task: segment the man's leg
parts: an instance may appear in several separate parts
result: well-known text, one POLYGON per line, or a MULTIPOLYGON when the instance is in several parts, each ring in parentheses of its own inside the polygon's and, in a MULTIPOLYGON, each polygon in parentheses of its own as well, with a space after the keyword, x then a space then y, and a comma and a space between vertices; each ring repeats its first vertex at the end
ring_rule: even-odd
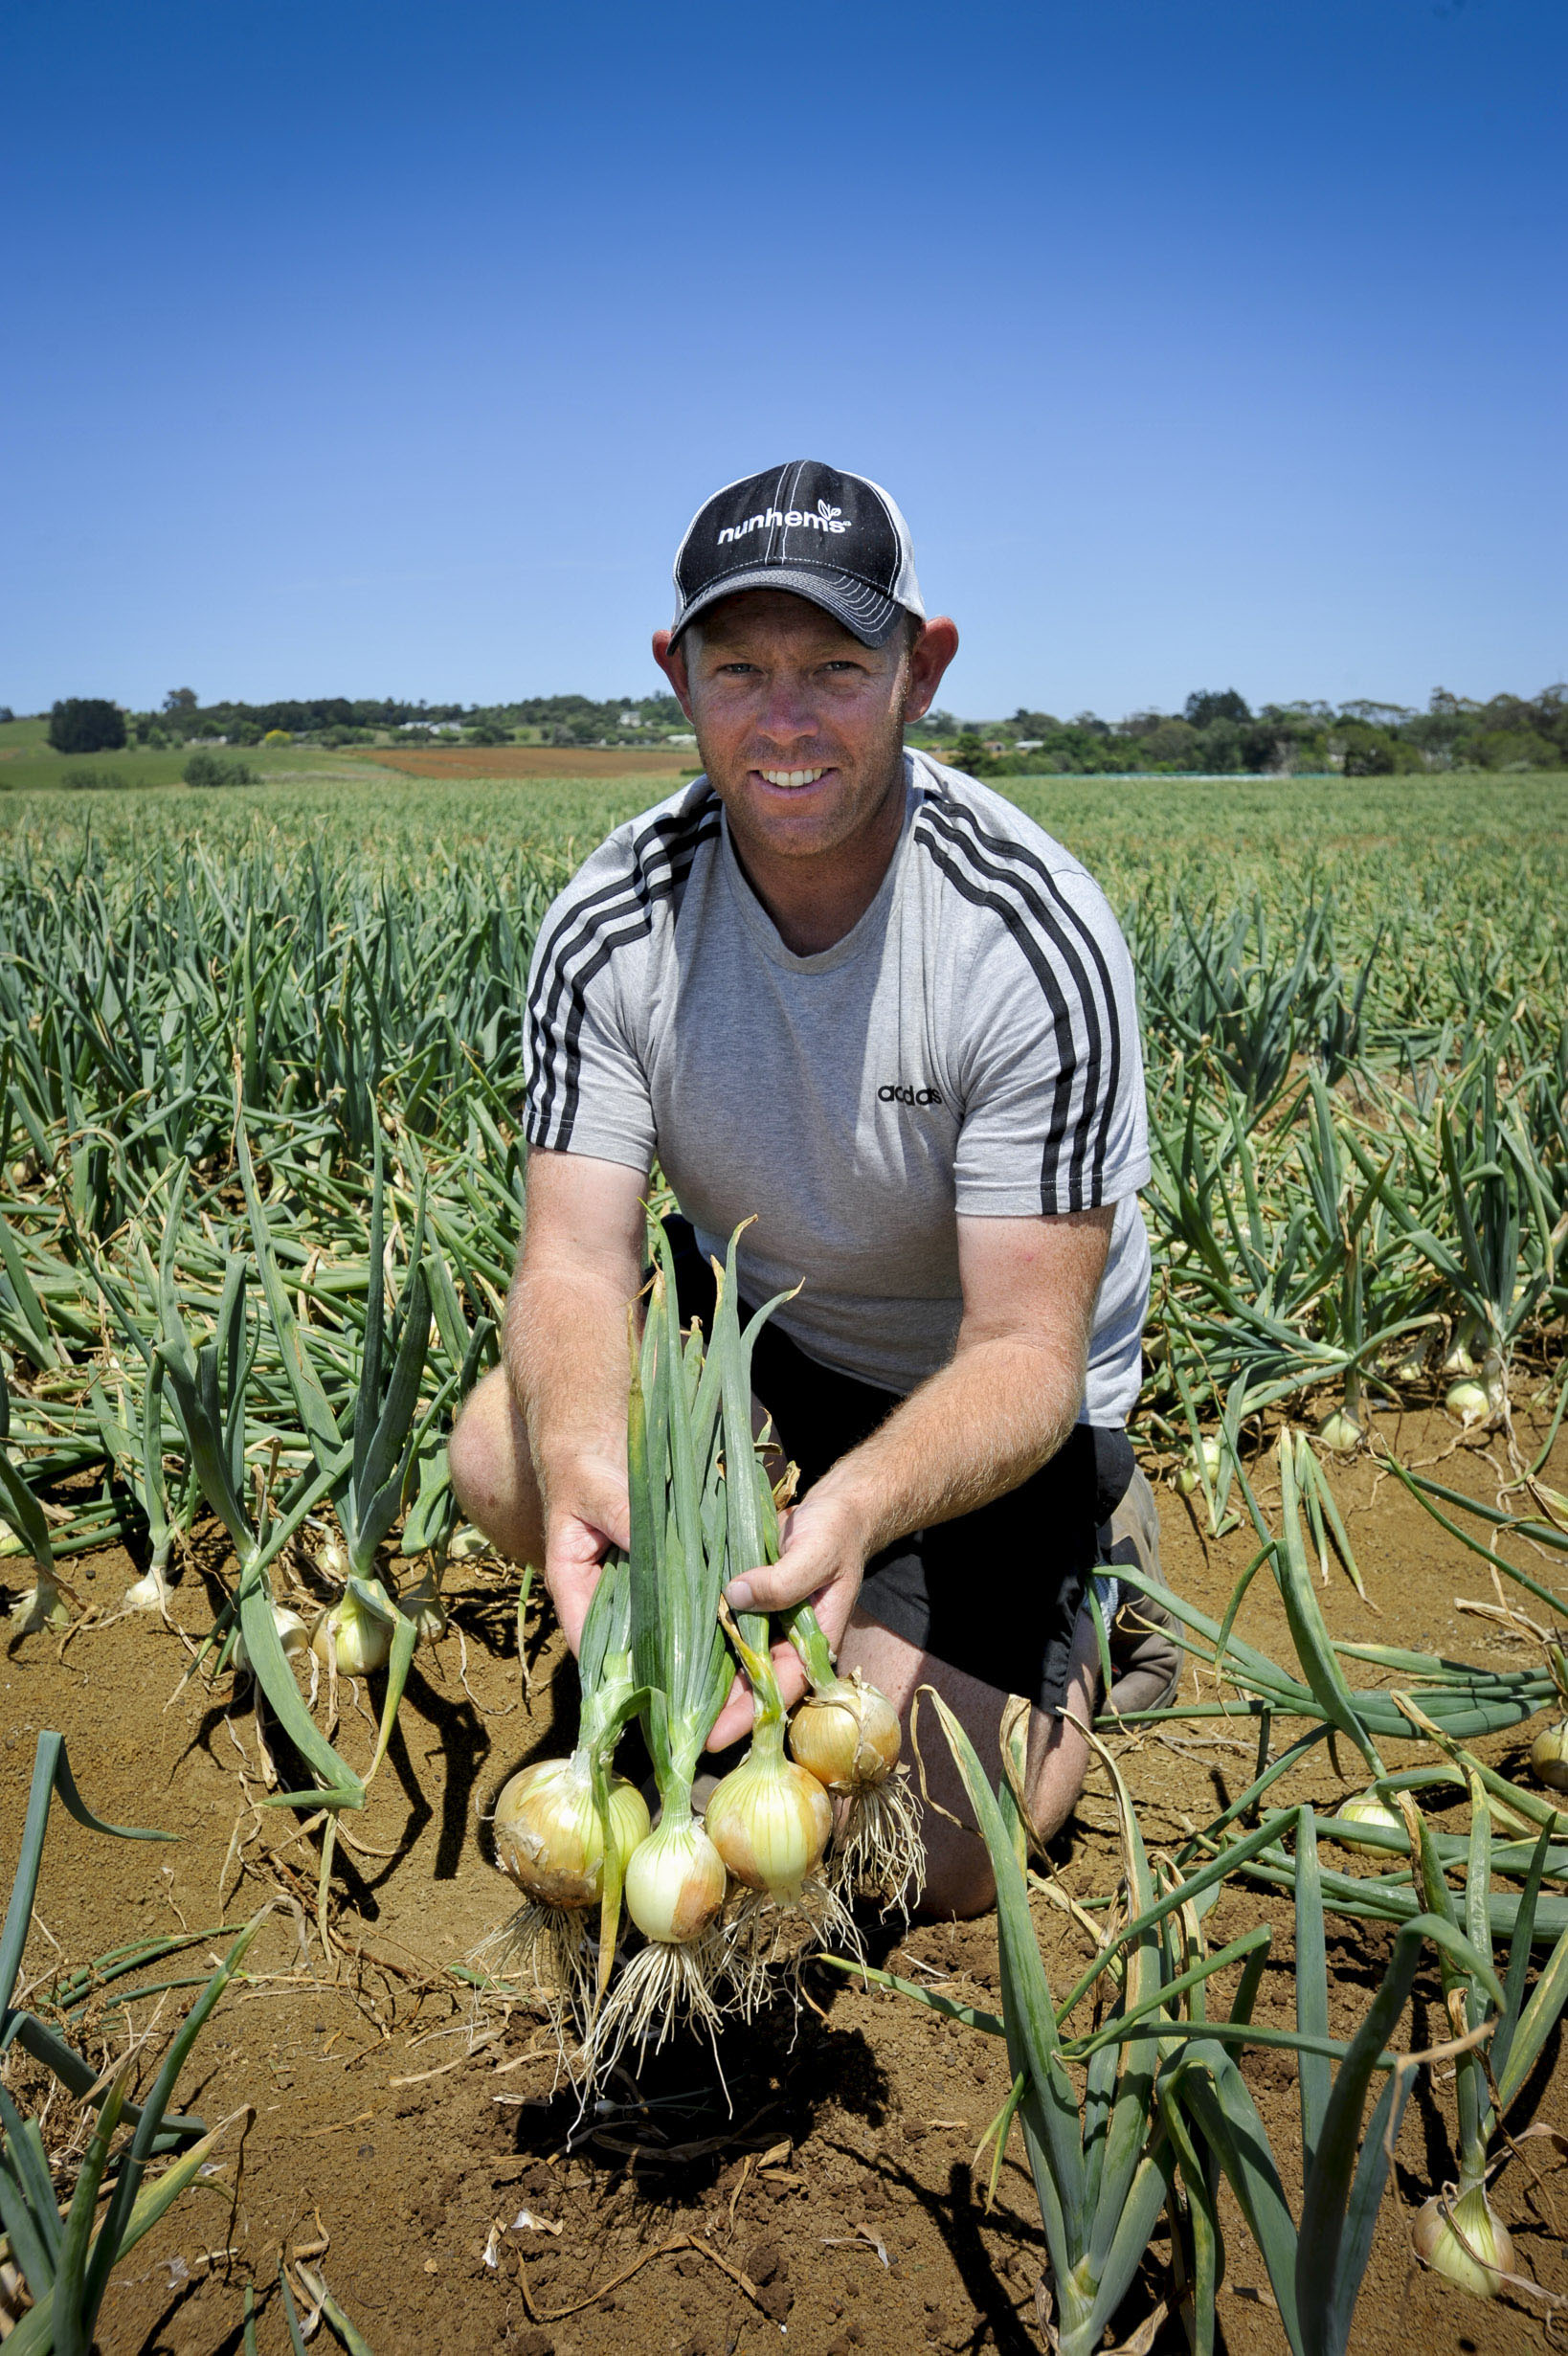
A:
MULTIPOLYGON (((999 1733, 1008 1695, 921 1650, 857 1609, 839 1653, 842 1672, 858 1668, 899 1710, 904 1737, 904 1758, 919 1788, 910 1728, 910 1708, 920 1685, 931 1685, 961 1721, 993 1785, 1000 1775, 999 1733)), ((987 1850, 976 1832, 962 1830, 931 1807, 921 1811, 927 1864, 920 1912, 929 1917, 974 1917, 994 1901, 995 1884, 987 1850)), ((1037 1709, 1032 1713, 1028 1756, 1028 1800, 1035 1837, 1045 1840, 1065 1821, 1080 1792, 1088 1761, 1088 1745, 1077 1727, 1037 1709)), ((933 1711, 920 1713, 919 1727, 927 1785, 933 1801, 970 1825, 974 1815, 933 1711)), ((1086 1724, 1092 1722, 1097 1679, 1097 1655, 1091 1621, 1081 1612, 1076 1627, 1063 1707, 1086 1724)))
POLYGON ((463 1403, 449 1444, 449 1467, 453 1488, 463 1513, 505 1557, 516 1563, 541 1565, 545 1558, 542 1508, 525 1425, 515 1403, 504 1367, 486 1372, 463 1403))

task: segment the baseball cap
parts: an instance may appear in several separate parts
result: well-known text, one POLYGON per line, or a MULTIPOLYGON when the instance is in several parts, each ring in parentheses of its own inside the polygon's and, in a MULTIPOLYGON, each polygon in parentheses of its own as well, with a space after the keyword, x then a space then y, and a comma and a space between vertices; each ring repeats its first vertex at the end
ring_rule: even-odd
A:
POLYGON ((879 647, 888 641, 904 611, 925 619, 907 527, 890 495, 867 479, 812 460, 795 460, 728 484, 699 508, 683 540, 673 568, 678 602, 671 639, 678 639, 692 620, 722 599, 746 590, 773 589, 803 596, 825 610, 864 645, 879 647))

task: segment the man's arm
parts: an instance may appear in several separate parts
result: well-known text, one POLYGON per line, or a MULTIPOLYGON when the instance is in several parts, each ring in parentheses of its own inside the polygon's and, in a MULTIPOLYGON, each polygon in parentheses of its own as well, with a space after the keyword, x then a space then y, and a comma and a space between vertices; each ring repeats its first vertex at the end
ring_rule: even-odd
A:
POLYGON ((544 1511, 546 1580, 571 1648, 577 1650, 585 1615, 607 1546, 630 1544, 626 1455, 629 1382, 627 1311, 640 1290, 645 1239, 645 1173, 591 1156, 534 1149, 528 1156, 526 1229, 507 1302, 504 1351, 512 1392, 524 1418, 544 1511))
MULTIPOLYGON (((1014 1488, 1056 1453, 1072 1430, 1082 1400, 1094 1305, 1108 1255, 1115 1210, 1109 1206, 1058 1217, 957 1219, 963 1313, 952 1360, 909 1396, 866 1441, 832 1467, 789 1516, 780 1561, 730 1582, 726 1594, 733 1608, 779 1610, 809 1597, 834 1648, 846 1628, 868 1557, 903 1534, 973 1511, 1014 1488)), ((714 1748, 744 1732, 749 1714, 732 1699, 714 1730, 714 1748)), ((774 1649, 788 1700, 804 1688, 796 1663, 774 1649)))

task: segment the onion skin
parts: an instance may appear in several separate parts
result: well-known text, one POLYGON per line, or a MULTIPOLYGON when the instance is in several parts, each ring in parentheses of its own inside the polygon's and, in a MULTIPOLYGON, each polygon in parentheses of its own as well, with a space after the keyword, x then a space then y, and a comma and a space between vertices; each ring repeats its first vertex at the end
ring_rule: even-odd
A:
POLYGON ((1198 1490, 1204 1471, 1211 1483, 1218 1479, 1221 1467, 1221 1449, 1219 1442, 1211 1436, 1203 1436, 1198 1451, 1188 1450, 1176 1475, 1176 1485, 1180 1494, 1190 1495, 1198 1490), (1203 1471, 1199 1471, 1199 1455, 1203 1471))
MULTIPOLYGON (((575 1757, 533 1762, 509 1780, 497 1802, 493 1828, 498 1859, 503 1869, 530 1896, 549 1906, 583 1911, 598 1904, 602 1892, 605 1845, 587 1763, 575 1757)), ((650 1819, 640 1792, 624 1779, 610 1779, 610 1839, 623 1865, 647 1835, 650 1819)))
POLYGON ((881 1691, 857 1678, 837 1680, 804 1698, 790 1720, 789 1747, 795 1761, 831 1792, 845 1795, 883 1784, 897 1764, 902 1745, 898 1714, 881 1691))
POLYGON ((667 1820, 637 1847, 626 1866, 624 1896, 628 1914, 646 1938, 661 1945, 682 1945, 701 1938, 722 1911, 728 1892, 728 1873, 723 1859, 703 1828, 688 1816, 675 1821, 667 1820))
POLYGON ((833 1828, 832 1804, 821 1783, 804 1767, 780 1757, 753 1753, 718 1784, 706 1806, 704 1820, 706 1833, 730 1874, 746 1887, 790 1902, 798 1898, 805 1877, 819 1861, 833 1828))
POLYGON ((1463 1380, 1453 1383, 1445 1394, 1444 1404, 1447 1413, 1460 1419, 1466 1427, 1488 1417, 1491 1411, 1491 1403, 1487 1391, 1482 1384, 1472 1380, 1463 1380))
POLYGON ((1562 1721, 1546 1730, 1535 1739, 1530 1754, 1532 1770, 1541 1784, 1557 1791, 1568 1791, 1568 1721, 1562 1721))
POLYGON ((1417 2255, 1427 2264, 1474 2297, 1493 2299, 1501 2287, 1495 2276, 1462 2245, 1459 2234, 1501 2274, 1512 2273, 1515 2259, 1510 2233, 1490 2210, 1481 2185, 1448 2202, 1449 2214, 1445 2214, 1442 2197, 1434 2195, 1420 2210, 1411 2232, 1417 2255))
POLYGON ((1359 1446, 1363 1436, 1361 1423, 1349 1409, 1339 1409, 1327 1416, 1320 1425, 1318 1435, 1323 1445, 1334 1453, 1351 1453, 1359 1446))

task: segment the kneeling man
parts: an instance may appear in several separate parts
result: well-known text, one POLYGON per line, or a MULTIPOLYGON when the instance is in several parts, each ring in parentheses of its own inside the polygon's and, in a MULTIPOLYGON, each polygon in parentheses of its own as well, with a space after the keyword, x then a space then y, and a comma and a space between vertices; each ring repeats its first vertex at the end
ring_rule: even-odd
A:
MULTIPOLYGON (((527 1006, 527 1217, 499 1367, 469 1398, 451 1443, 452 1478, 465 1512, 513 1559, 539 1564, 573 1648, 606 1547, 628 1544, 626 1307, 644 1282, 644 1199, 656 1158, 681 1207, 672 1224, 684 1314, 709 1313, 709 1255, 749 1217, 738 1267, 747 1304, 799 1286, 760 1335, 753 1385, 801 1479, 780 1559, 731 1583, 735 1607, 776 1610, 810 1596, 842 1670, 859 1669, 907 1715, 918 1686, 933 1684, 963 1720, 994 1775, 1005 1696, 1032 1700, 1029 1796, 1041 1838, 1064 1822, 1082 1785, 1099 1674, 1086 1587, 1116 1532, 1147 1569, 1157 1561, 1157 1523, 1123 1427, 1138 1392, 1150 1255, 1136 1195, 1149 1173, 1142 1067, 1130 955, 1108 903, 1077 860, 1002 797, 904 744, 904 727, 926 712, 958 644, 951 619, 926 619, 903 516, 870 481, 802 460, 721 489, 694 519, 676 558, 677 616, 652 648, 695 729, 705 774, 604 841, 551 908, 538 940, 527 1006)), ((994 1895, 984 1847, 933 1809, 926 1815, 927 1912, 977 1913, 994 1895)), ((1178 1656, 1140 1609, 1112 1623, 1113 1704, 1131 1710, 1168 1699, 1178 1656)), ((958 1788, 940 1741, 924 1743, 933 1798, 958 1812, 958 1788)), ((713 1732, 714 1750, 749 1732, 750 1697, 737 1691, 713 1732)), ((803 1685, 793 1652, 779 1647, 787 1698, 803 1685)))

